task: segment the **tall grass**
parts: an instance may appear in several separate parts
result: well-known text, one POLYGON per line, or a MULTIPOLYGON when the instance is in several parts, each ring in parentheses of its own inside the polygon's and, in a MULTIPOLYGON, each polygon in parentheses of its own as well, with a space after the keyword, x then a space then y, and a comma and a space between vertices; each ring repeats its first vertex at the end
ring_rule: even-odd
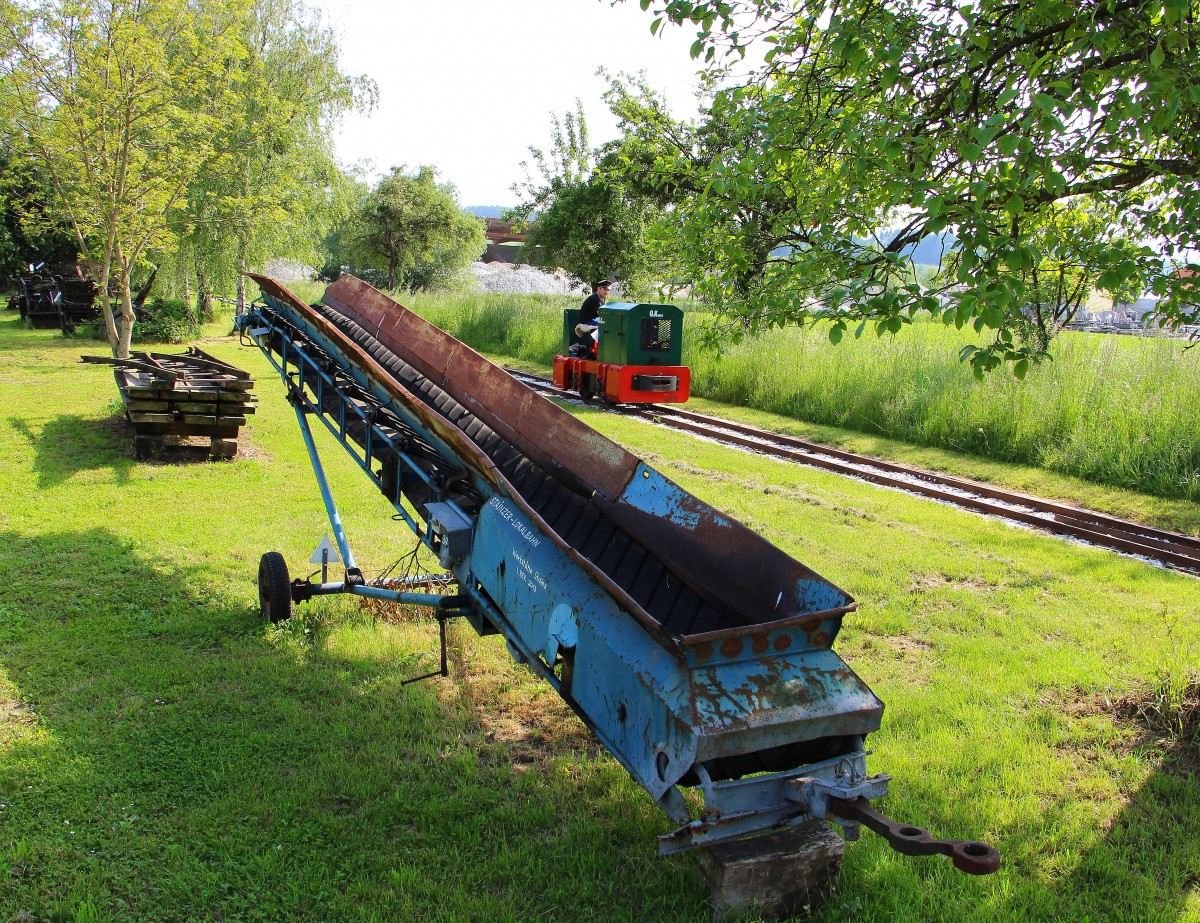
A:
MULTIPOLYGON (((1006 373, 994 373, 980 384, 956 357, 972 334, 923 321, 882 340, 870 335, 833 346, 820 328, 775 330, 749 338, 719 354, 696 347, 700 315, 689 312, 684 361, 693 369, 692 394, 723 402, 750 406, 801 420, 836 426, 998 460, 1029 464, 1099 483, 1174 498, 1200 501, 1200 350, 1184 354, 1183 342, 1161 338, 1112 336, 1066 332, 1055 342, 1054 359, 1032 369, 1023 383, 1006 373)), ((476 349, 547 366, 561 348, 561 311, 577 301, 557 296, 458 293, 401 294, 401 301, 476 349)))
POLYGON ((579 299, 564 296, 438 292, 422 293, 398 296, 400 301, 457 338, 480 351, 507 356, 547 366, 551 365, 554 355, 562 351, 562 309, 578 306, 579 299))
POLYGON ((963 333, 929 321, 880 341, 873 336, 832 346, 821 330, 782 330, 752 338, 720 354, 692 351, 693 393, 721 401, 748 405, 789 416, 1000 460, 1025 463, 1103 483, 1171 497, 1200 500, 1200 355, 1185 353, 1181 341, 1064 332, 1055 345, 1054 360, 1032 369, 1024 382, 999 372, 979 383, 956 356, 968 339, 963 333))

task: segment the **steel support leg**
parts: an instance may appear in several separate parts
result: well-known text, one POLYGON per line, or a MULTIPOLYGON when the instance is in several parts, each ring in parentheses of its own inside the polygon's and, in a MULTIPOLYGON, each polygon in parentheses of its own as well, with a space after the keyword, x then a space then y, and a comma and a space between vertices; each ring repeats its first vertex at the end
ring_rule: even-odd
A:
POLYGON ((328 481, 317 451, 311 430, 308 424, 304 409, 297 400, 293 400, 293 405, 325 507, 334 536, 345 567, 347 571, 358 571, 350 549, 340 515, 333 500, 328 481))

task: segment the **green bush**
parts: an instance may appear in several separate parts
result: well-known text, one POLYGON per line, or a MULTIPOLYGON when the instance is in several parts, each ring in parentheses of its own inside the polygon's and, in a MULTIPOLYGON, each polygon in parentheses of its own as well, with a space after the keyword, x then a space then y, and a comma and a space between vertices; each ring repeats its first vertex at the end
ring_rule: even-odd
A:
POLYGON ((156 297, 147 302, 143 307, 134 326, 132 340, 138 343, 158 343, 177 344, 197 338, 200 331, 199 325, 187 304, 181 299, 156 297))

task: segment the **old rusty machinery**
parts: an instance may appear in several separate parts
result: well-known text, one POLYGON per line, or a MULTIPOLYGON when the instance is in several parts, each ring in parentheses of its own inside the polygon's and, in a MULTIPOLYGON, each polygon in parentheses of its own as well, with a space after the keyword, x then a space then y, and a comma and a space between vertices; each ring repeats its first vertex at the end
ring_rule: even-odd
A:
POLYGON ((265 555, 260 583, 265 614, 285 618, 293 603, 323 594, 344 593, 436 606, 439 621, 462 616, 481 634, 501 634, 511 654, 552 685, 677 827, 658 844, 663 854, 720 844, 821 819, 838 825, 851 840, 864 825, 906 855, 945 854, 962 871, 982 875, 1000 867, 999 852, 983 843, 949 841, 884 818, 870 804, 888 791, 889 776, 868 774, 865 739, 880 726, 884 705, 832 648, 845 615, 856 607, 849 595, 741 524, 691 495, 647 464, 388 297, 349 275, 330 285, 321 303, 308 306, 271 278, 254 275, 263 295, 237 323, 243 337, 261 349, 282 377, 305 440, 345 570, 340 581, 290 581, 281 555, 265 555), (373 585, 357 567, 312 438, 309 419, 320 420, 457 582, 457 593, 443 597, 373 585), (702 805, 683 797, 688 787, 701 793, 702 805))

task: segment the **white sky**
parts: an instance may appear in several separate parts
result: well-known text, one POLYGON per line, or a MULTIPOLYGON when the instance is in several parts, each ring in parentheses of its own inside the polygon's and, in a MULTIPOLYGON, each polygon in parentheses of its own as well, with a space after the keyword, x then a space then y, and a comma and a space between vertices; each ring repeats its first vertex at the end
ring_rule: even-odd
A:
POLYGON ((616 136, 615 122, 600 98, 606 84, 594 72, 603 64, 610 72, 646 70, 650 83, 664 93, 676 117, 695 115, 696 66, 688 53, 695 29, 668 27, 651 37, 652 16, 632 0, 612 6, 608 0, 316 0, 339 36, 345 73, 370 75, 379 85, 379 105, 369 116, 347 116, 340 130, 336 151, 345 164, 369 158, 377 176, 395 165, 438 167, 440 179, 456 185, 462 205, 516 205, 510 186, 524 177, 518 164, 528 158, 528 146, 549 146, 550 113, 566 114, 578 96, 584 105, 592 147, 616 136))

